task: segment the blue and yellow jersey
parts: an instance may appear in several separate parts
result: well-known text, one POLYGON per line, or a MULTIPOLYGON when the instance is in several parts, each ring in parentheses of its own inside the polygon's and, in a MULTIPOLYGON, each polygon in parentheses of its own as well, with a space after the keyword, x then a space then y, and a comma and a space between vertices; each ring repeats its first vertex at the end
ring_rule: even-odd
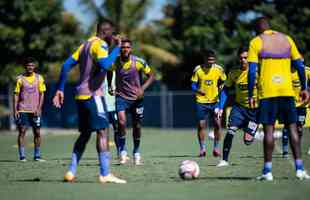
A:
MULTIPOLYGON (((248 70, 234 69, 228 74, 228 75, 225 85, 230 88, 233 87, 235 95, 235 102, 241 105, 242 106, 249 108, 248 97, 248 70)), ((255 85, 253 92, 253 98, 256 99, 257 97, 257 88, 255 85)))
MULTIPOLYGON (((300 96, 301 87, 300 80, 298 75, 297 70, 294 70, 292 73, 292 80, 294 92, 295 93, 296 107, 306 107, 306 105, 303 105, 301 101, 300 96)), ((308 83, 310 79, 310 69, 309 67, 305 67, 306 79, 308 83)))
MULTIPOLYGON (((279 59, 271 58, 260 58, 259 56, 262 49, 263 45, 262 39, 258 36, 251 40, 249 48, 248 57, 248 62, 259 63, 259 67, 258 70, 259 74, 258 81, 258 91, 259 99, 284 96, 295 96, 292 84, 291 73, 291 60, 295 60, 302 58, 293 40, 288 36, 287 37, 289 43, 291 47, 291 58, 283 58, 279 59)), ((274 32, 271 30, 266 30, 263 34, 271 34, 274 32)))
POLYGON ((198 83, 198 89, 204 92, 206 94, 204 95, 203 95, 196 93, 196 102, 199 103, 215 103, 219 101, 219 83, 220 81, 224 82, 226 80, 226 76, 224 71, 222 67, 216 64, 213 64, 210 68, 206 68, 199 65, 194 70, 194 72, 190 81, 198 83))
MULTIPOLYGON (((103 40, 98 37, 94 36, 90 38, 89 37, 88 42, 92 42, 90 49, 90 53, 95 62, 97 62, 99 59, 108 57, 109 52, 109 48, 107 43, 103 40)), ((76 61, 78 62, 80 58, 80 53, 84 46, 84 44, 83 44, 72 54, 72 58, 76 61)), ((87 95, 77 95, 76 94, 75 99, 81 100, 85 100, 91 98, 91 96, 87 95)))
MULTIPOLYGON (((23 86, 23 82, 21 77, 17 79, 15 88, 14 92, 17 94, 19 94, 23 86)), ((46 91, 46 87, 44 82, 44 78, 40 75, 39 76, 39 83, 38 88, 39 86, 39 92, 42 93, 46 91)), ((32 84, 35 80, 35 73, 34 73, 30 76, 23 76, 24 79, 30 84, 32 84)))
MULTIPOLYGON (((137 70, 137 71, 141 71, 145 74, 149 74, 151 71, 151 67, 146 63, 144 59, 137 57, 135 57, 136 63, 135 62, 135 66, 137 70)), ((121 63, 120 62, 119 58, 116 64, 115 62, 112 66, 112 70, 114 70, 118 67, 120 66, 125 70, 129 70, 132 65, 132 59, 128 59, 128 61, 121 63)))

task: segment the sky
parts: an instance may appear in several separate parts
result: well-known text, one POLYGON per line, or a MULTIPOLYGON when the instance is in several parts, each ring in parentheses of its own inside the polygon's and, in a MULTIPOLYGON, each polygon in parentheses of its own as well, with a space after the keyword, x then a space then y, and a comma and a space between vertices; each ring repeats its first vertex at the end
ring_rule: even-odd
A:
MULTIPOLYGON (((64 8, 68 11, 73 13, 81 23, 84 30, 86 30, 94 19, 94 17, 91 13, 86 11, 86 9, 78 5, 80 4, 76 3, 79 1, 77 0, 65 0, 64 3, 64 8)), ((162 8, 167 2, 167 0, 152 0, 152 4, 146 16, 145 23, 149 22, 150 20, 159 19, 163 17, 162 8)), ((96 0, 97 2, 101 0, 96 0)))

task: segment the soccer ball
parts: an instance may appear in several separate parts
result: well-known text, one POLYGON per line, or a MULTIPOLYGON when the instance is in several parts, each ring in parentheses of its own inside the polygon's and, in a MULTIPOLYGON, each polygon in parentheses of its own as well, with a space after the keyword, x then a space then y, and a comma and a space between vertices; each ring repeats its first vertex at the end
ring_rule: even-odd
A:
POLYGON ((179 175, 182 179, 186 180, 198 178, 199 174, 200 171, 199 166, 195 161, 187 160, 183 160, 179 167, 179 175))

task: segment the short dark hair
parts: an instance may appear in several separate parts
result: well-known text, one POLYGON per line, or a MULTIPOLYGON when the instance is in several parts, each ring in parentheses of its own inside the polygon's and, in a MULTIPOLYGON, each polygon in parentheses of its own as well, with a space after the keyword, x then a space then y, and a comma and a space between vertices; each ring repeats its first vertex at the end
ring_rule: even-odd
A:
POLYGON ((131 39, 126 38, 122 39, 122 43, 128 43, 132 44, 132 41, 130 40, 131 39))
POLYGON ((262 28, 265 29, 269 28, 269 23, 270 17, 266 16, 260 16, 262 17, 258 17, 255 21, 254 26, 255 26, 254 28, 256 32, 259 32, 262 28))
POLYGON ((103 24, 108 24, 112 26, 113 27, 114 27, 114 23, 110 20, 106 18, 102 18, 104 19, 99 20, 96 27, 97 28, 97 32, 103 24))
POLYGON ((37 62, 35 58, 31 57, 26 57, 23 61, 23 65, 26 65, 30 63, 36 63, 37 62))
POLYGON ((248 51, 248 47, 243 45, 241 45, 238 50, 237 53, 238 56, 244 52, 247 52, 248 51))
POLYGON ((214 57, 216 57, 216 55, 214 51, 212 50, 208 49, 204 51, 204 54, 205 58, 214 57))

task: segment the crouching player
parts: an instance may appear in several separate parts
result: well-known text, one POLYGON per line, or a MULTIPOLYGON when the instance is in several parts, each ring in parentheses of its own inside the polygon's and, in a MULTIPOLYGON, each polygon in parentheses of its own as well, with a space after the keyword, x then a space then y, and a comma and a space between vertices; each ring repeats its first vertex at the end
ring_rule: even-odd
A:
MULTIPOLYGON (((248 69, 247 55, 248 53, 246 48, 240 47, 238 51, 239 58, 240 62, 240 67, 237 69, 233 69, 228 75, 227 82, 226 80, 225 85, 221 93, 220 100, 219 109, 222 110, 225 104, 227 98, 228 90, 233 90, 235 94, 234 102, 229 116, 228 125, 228 130, 225 137, 223 147, 223 157, 217 166, 218 167, 229 166, 228 159, 229 155, 232 144, 233 138, 235 134, 238 129, 243 129, 244 133, 244 144, 249 145, 253 142, 256 131, 258 127, 257 120, 257 105, 255 105, 255 108, 249 108, 248 101, 247 77, 248 69)), ((254 98, 257 98, 257 91, 255 86, 254 93, 254 98)))
MULTIPOLYGON (((301 86, 297 71, 293 67, 292 76, 292 83, 295 94, 296 105, 297 117, 297 123, 296 121, 298 136, 299 134, 300 140, 301 140, 303 133, 303 125, 304 127, 307 111, 307 105, 301 101, 300 95, 301 87, 301 86)), ((287 125, 283 127, 282 144, 282 154, 283 158, 287 158, 288 157, 289 139, 289 130, 287 126, 287 125)), ((305 67, 306 78, 309 85, 310 75, 310 68, 306 66, 305 67)))
POLYGON ((44 93, 46 90, 43 77, 35 72, 36 62, 34 58, 28 57, 24 62, 25 73, 17 77, 17 81, 15 89, 15 94, 13 99, 14 111, 14 116, 17 126, 19 134, 18 135, 18 141, 19 159, 23 162, 27 161, 25 154, 25 138, 27 126, 31 126, 33 130, 34 140, 34 161, 46 161, 41 158, 40 148, 41 142, 40 130, 41 122, 41 116, 42 108, 44 97, 44 93))

